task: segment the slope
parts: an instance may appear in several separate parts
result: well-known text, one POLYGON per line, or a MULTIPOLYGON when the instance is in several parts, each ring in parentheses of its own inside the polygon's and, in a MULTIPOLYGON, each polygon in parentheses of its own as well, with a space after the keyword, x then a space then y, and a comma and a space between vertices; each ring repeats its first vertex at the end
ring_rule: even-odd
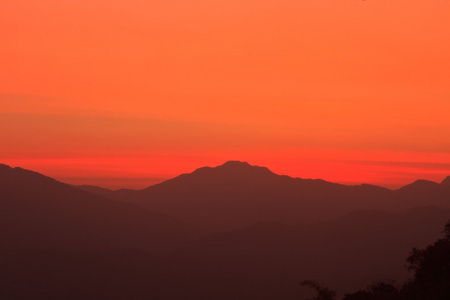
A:
POLYGON ((120 248, 138 248, 150 251, 157 251, 175 246, 185 233, 180 222, 159 213, 153 213, 137 208, 130 204, 112 200, 91 194, 37 173, 19 168, 13 168, 0 164, 0 237, 2 241, 2 252, 33 251, 33 250, 53 248, 73 250, 82 250, 120 248))
POLYGON ((450 191, 442 189, 437 183, 433 197, 427 197, 428 189, 419 194, 416 189, 404 189, 397 191, 366 184, 355 186, 349 186, 318 180, 294 178, 287 176, 280 176, 263 167, 252 166, 245 162, 231 161, 215 168, 205 167, 188 174, 183 174, 175 178, 142 190, 124 190, 113 192, 113 197, 135 204, 150 210, 159 211, 193 224, 200 228, 212 230, 226 230, 250 225, 257 222, 281 221, 290 223, 320 221, 327 220, 360 209, 379 209, 391 211, 400 211, 419 205, 450 205, 450 191))

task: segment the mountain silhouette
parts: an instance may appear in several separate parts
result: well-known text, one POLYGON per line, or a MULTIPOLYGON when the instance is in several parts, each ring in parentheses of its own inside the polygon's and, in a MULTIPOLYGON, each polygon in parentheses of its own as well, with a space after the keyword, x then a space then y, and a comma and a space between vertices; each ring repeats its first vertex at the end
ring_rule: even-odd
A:
POLYGON ((416 192, 431 192, 439 187, 438 183, 426 180, 417 180, 412 183, 407 185, 400 188, 399 191, 416 192))
POLYGON ((96 195, 107 197, 111 197, 113 191, 109 189, 92 185, 77 185, 79 186, 74 186, 74 187, 96 195))
POLYGON ((216 167, 204 167, 142 190, 122 190, 109 193, 109 197, 135 204, 152 211, 158 211, 199 227, 214 230, 227 230, 262 222, 281 221, 291 223, 324 221, 359 209, 381 209, 391 211, 405 210, 415 206, 437 205, 442 206, 450 206, 450 192, 444 190, 440 184, 424 181, 419 181, 396 191, 377 186, 366 184, 351 186, 333 183, 318 179, 304 179, 275 174, 265 167, 252 166, 246 162, 230 161, 216 167))
POLYGON ((447 176, 440 184, 445 187, 450 187, 450 176, 447 176))
POLYGON ((37 173, 19 168, 14 168, 4 165, 0 165, 0 218, 1 222, 0 235, 2 242, 1 252, 13 252, 22 250, 31 251, 39 249, 49 249, 53 248, 71 250, 86 250, 119 248, 123 249, 132 248, 139 248, 151 251, 156 251, 174 246, 185 233, 181 223, 169 217, 159 213, 153 213, 137 208, 132 205, 91 194, 37 173))
POLYGON ((128 299, 262 299, 298 299, 301 294, 300 280, 313 278, 342 293, 355 290, 374 280, 390 278, 402 281, 407 275, 403 267, 404 258, 413 247, 423 247, 437 238, 444 223, 450 216, 450 208, 429 205, 448 205, 450 188, 448 176, 441 184, 420 180, 397 190, 391 190, 371 185, 348 186, 320 180, 303 179, 277 175, 266 168, 232 160, 218 167, 205 167, 142 190, 111 190, 90 186, 74 187, 32 171, 0 165, 0 266, 0 299, 128 299), (198 230, 204 233, 199 239, 198 230))

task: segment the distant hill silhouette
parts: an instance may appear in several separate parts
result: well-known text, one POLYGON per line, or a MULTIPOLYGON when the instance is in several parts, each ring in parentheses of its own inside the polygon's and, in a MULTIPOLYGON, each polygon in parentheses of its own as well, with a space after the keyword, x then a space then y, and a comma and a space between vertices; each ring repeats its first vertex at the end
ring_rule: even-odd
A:
POLYGON ((450 189, 450 176, 447 176, 441 183, 440 185, 444 188, 446 189, 450 189))
POLYGON ((391 211, 401 211, 417 206, 437 205, 442 206, 450 206, 450 190, 439 184, 421 180, 395 191, 368 184, 349 186, 329 182, 322 180, 303 179, 277 175, 264 167, 252 166, 245 162, 230 161, 217 167, 206 167, 200 168, 189 174, 183 174, 177 177, 141 190, 99 191, 102 195, 136 204, 151 211, 159 211, 195 225, 213 230, 225 230, 247 226, 256 222, 282 221, 292 223, 327 220, 360 209, 379 209, 391 211))
POLYGON ((112 190, 105 188, 92 185, 79 185, 77 186, 72 186, 74 187, 83 190, 92 194, 110 198, 114 192, 112 190))
POLYGON ((132 205, 91 194, 37 173, 19 168, 11 168, 5 165, 0 165, 0 238, 2 245, 0 252, 12 252, 24 249, 28 251, 53 248, 75 250, 85 250, 119 248, 139 248, 151 251, 166 249, 174 245, 185 233, 181 223, 167 216, 157 213, 153 213, 137 208, 132 205))
POLYGON ((439 232, 450 216, 449 200, 450 182, 449 176, 439 184, 420 180, 395 191, 371 185, 347 186, 319 180, 301 179, 278 175, 265 168, 238 162, 229 162, 214 168, 206 167, 142 190, 122 190, 116 191, 90 186, 73 187, 32 171, 0 165, 0 298, 36 300, 61 299, 115 299, 119 300, 150 299, 261 299, 301 299, 303 289, 299 284, 302 280, 312 278, 341 293, 353 291, 374 280, 391 279, 403 280, 407 275, 402 263, 412 247, 422 247, 439 237, 439 232), (205 233, 199 238, 193 227, 205 233))

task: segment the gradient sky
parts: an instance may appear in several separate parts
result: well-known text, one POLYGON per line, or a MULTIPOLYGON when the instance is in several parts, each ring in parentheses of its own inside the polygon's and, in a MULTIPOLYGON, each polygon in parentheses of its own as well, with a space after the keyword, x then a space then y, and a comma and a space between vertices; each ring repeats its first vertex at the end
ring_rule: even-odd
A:
POLYGON ((127 187, 144 187, 205 165, 214 166, 229 160, 241 160, 268 167, 277 173, 306 178, 318 178, 352 184, 364 182, 397 187, 419 178, 440 181, 450 173, 450 1, 446 0, 189 0, 128 1, 120 0, 43 0, 37 1, 1 0, 0 8, 0 163, 32 169, 66 182, 94 184, 112 188, 127 187))

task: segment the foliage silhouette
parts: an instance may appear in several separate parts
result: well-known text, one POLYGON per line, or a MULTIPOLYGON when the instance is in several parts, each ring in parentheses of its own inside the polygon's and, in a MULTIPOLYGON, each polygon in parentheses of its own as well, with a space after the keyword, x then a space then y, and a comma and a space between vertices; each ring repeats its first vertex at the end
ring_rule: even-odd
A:
POLYGON ((445 236, 423 249, 413 248, 406 261, 408 270, 413 271, 414 275, 412 279, 404 284, 399 291, 392 282, 377 282, 365 290, 361 290, 344 296, 343 300, 407 300, 446 300, 450 299, 450 219, 445 226, 444 232, 445 236))
POLYGON ((420 249, 414 248, 407 259, 407 268, 415 273, 412 280, 404 285, 402 293, 410 299, 434 299, 439 300, 450 299, 450 219, 445 226, 444 232, 445 237, 436 241, 434 244, 428 246, 424 249, 420 249))
POLYGON ((344 300, 386 300, 396 300, 401 298, 400 293, 398 289, 393 282, 387 281, 378 281, 369 286, 366 290, 360 290, 354 293, 350 294, 346 294, 343 299, 344 300))
POLYGON ((311 299, 312 300, 334 300, 336 296, 336 292, 329 289, 325 287, 322 287, 317 281, 311 280, 305 280, 300 283, 303 286, 308 287, 313 289, 317 291, 317 296, 311 299))

